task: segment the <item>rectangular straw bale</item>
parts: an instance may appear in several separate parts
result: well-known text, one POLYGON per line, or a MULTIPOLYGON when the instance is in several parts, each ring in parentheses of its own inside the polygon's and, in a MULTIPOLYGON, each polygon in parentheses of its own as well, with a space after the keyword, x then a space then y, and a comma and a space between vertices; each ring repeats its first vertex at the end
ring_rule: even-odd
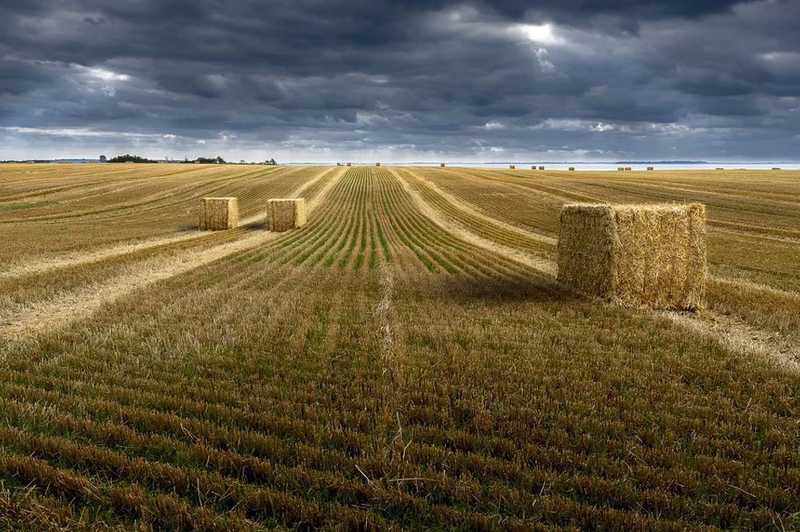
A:
POLYGON ((446 166, 445 163, 441 163, 440 166, 442 168, 444 168, 446 166))
POLYGON ((648 169, 646 170, 650 171, 654 171, 654 167, 650 166, 646 168, 648 169))
POLYGON ((268 228, 273 231, 277 232, 281 232, 300 227, 306 224, 307 220, 306 207, 305 199, 301 198, 296 198, 292 199, 269 199, 267 205, 267 214, 268 228))
POLYGON ((239 218, 238 199, 235 197, 206 197, 201 200, 201 206, 199 220, 199 227, 203 230, 224 230, 238 227, 239 223, 239 218))
POLYGON ((561 233, 558 247, 559 281, 581 293, 631 306, 643 306, 660 309, 696 309, 704 306, 706 274, 705 207, 700 204, 678 205, 613 205, 576 204, 564 206, 561 213, 561 233))
POLYGON ((539 166, 538 169, 541 170, 545 170, 545 167, 543 166, 539 166))
POLYGON ((347 167, 351 167, 352 165, 352 163, 351 162, 347 162, 346 165, 347 167))
POLYGON ((509 169, 516 169, 516 166, 514 165, 509 165, 509 169))
POLYGON ((381 165, 380 161, 379 163, 378 161, 376 164, 377 167, 380 167, 381 165))
POLYGON ((569 169, 567 170, 571 171, 575 171, 575 167, 569 167, 569 169))

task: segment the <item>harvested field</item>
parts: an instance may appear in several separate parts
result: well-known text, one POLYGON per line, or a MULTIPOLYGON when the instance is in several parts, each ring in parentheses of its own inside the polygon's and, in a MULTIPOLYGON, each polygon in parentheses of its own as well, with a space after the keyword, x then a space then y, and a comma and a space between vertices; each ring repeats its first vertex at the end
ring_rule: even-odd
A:
POLYGON ((285 196, 302 184, 313 180, 331 169, 319 167, 280 167, 197 165, 128 164, 114 165, 27 165, 5 164, 0 169, 0 239, 5 243, 0 249, 0 270, 19 267, 31 260, 50 259, 113 246, 134 244, 157 237, 197 236, 200 199, 206 196, 235 196, 239 198, 242 219, 245 223, 255 215, 261 220, 264 214, 263 204, 268 198, 285 196), (32 208, 4 210, 2 205, 20 201, 32 203, 32 208))
POLYGON ((0 276, 0 333, 28 309, 66 308, 91 298, 91 307, 50 325, 6 333, 0 344, 0 529, 211 529, 256 530, 273 528, 424 529, 791 529, 800 527, 800 370, 774 356, 794 357, 800 341, 800 278, 794 232, 800 233, 798 172, 576 172, 442 167, 192 168, 159 166, 1 165, 1 204, 34 203, 52 193, 53 205, 0 211, 0 232, 31 260, 68 252, 70 259, 27 269, 11 264, 12 252, 0 257, 8 275, 0 276), (704 311, 690 314, 662 313, 598 303, 564 288, 544 265, 555 264, 561 207, 573 203, 706 203, 710 276, 704 311), (239 196, 245 227, 172 240, 196 221, 198 200, 208 195, 239 196), (304 198, 309 209, 306 226, 283 233, 265 232, 254 220, 270 198, 304 198), (57 222, 73 229, 74 243, 47 235, 57 222), (153 247, 110 247, 137 239, 154 243, 153 247), (115 220, 121 234, 110 236, 105 220, 115 220), (176 206, 186 214, 164 227, 176 206), (730 326, 747 333, 726 337, 730 326), (127 288, 104 299, 114 285, 127 288))

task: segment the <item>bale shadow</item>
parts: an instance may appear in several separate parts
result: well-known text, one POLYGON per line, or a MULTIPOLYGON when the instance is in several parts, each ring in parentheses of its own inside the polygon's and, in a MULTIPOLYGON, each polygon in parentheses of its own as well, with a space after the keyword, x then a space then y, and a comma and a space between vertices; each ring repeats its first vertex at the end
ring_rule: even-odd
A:
POLYGON ((433 282, 431 288, 441 297, 445 297, 457 302, 468 302, 477 300, 504 303, 567 303, 584 301, 576 293, 562 287, 555 279, 543 275, 527 278, 515 278, 501 277, 488 279, 463 276, 449 276, 443 277, 433 282))

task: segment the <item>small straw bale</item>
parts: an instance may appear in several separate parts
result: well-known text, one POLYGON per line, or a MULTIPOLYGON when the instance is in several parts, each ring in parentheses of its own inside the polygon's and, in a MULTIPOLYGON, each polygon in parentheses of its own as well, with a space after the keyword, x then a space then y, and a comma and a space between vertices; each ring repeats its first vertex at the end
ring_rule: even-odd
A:
POLYGON ((716 170, 721 171, 725 169, 721 167, 717 167, 716 170))
POLYGON ((381 163, 380 162, 376 162, 376 167, 380 167, 381 165, 381 163))
POLYGON ((630 167, 625 167, 625 171, 630 171, 633 169, 630 167))
POLYGON ((446 166, 445 163, 440 163, 440 167, 443 168, 446 166))
POLYGON ((539 166, 538 169, 541 170, 545 170, 545 167, 543 166, 539 166))
POLYGON ((351 162, 347 162, 346 165, 347 167, 351 167, 352 165, 352 163, 351 162))
POLYGON ((781 170, 781 168, 779 167, 774 167, 771 169, 776 171, 781 170))
POLYGON ((647 169, 647 171, 654 171, 654 167, 650 166, 648 166, 647 169))
POLYGON ((619 167, 618 166, 617 171, 623 171, 625 170, 624 167, 619 167))
POLYGON ((560 282, 583 294, 615 302, 626 306, 689 310, 699 309, 704 306, 707 269, 705 233, 705 207, 701 204, 675 205, 626 205, 575 204, 564 206, 561 212, 561 231, 558 246, 558 278, 560 282))
POLYGON ((201 206, 199 220, 199 228, 203 230, 223 230, 236 228, 239 224, 239 218, 238 199, 235 197, 207 197, 201 199, 201 206))
POLYGON ((301 198, 295 198, 293 199, 270 199, 267 203, 267 218, 269 229, 276 232, 281 232, 300 227, 306 224, 307 220, 306 206, 305 199, 301 198))
POLYGON ((516 166, 514 165, 509 165, 509 169, 516 169, 516 166))
POLYGON ((575 167, 569 167, 568 170, 571 171, 575 171, 575 167))

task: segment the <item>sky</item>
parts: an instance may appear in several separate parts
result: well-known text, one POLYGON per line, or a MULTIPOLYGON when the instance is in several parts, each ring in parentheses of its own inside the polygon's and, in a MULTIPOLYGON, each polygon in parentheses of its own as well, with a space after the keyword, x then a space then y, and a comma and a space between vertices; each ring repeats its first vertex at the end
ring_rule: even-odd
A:
POLYGON ((639 160, 800 161, 800 1, 663 0, 421 1, 355 0, 133 0, 119 3, 102 0, 0 0, 0 159, 83 157, 129 153, 160 159, 220 155, 229 160, 296 162, 374 161, 588 161, 639 160))

